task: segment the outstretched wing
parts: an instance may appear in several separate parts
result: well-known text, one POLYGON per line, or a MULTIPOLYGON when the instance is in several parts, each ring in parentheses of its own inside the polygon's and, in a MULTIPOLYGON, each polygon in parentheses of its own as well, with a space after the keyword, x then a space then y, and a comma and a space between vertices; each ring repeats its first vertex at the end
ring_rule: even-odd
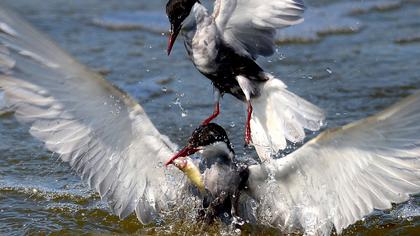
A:
POLYGON ((23 20, 6 8, 0 6, 0 90, 4 91, 7 104, 14 110, 18 120, 30 125, 30 133, 44 142, 48 149, 60 155, 62 159, 70 164, 85 181, 110 203, 112 210, 121 217, 125 217, 135 210, 139 219, 144 223, 148 222, 175 197, 173 181, 167 181, 169 177, 161 163, 171 156, 175 148, 169 140, 158 132, 140 105, 129 96, 112 85, 100 76, 81 65, 23 20))
POLYGON ((290 225, 301 227, 308 233, 314 232, 328 234, 334 225, 338 233, 351 224, 376 209, 386 209, 391 208, 391 203, 398 203, 408 200, 410 194, 420 192, 420 93, 417 93, 377 115, 348 125, 335 130, 327 131, 298 150, 285 157, 260 166, 251 166, 250 188, 252 193, 261 203, 260 217, 266 219, 273 225, 286 227, 290 225))
POLYGON ((4 94, 5 93, 0 90, 0 115, 5 114, 3 113, 7 112, 7 106, 5 102, 4 94))
POLYGON ((276 30, 282 28, 299 23, 303 21, 302 15, 304 11, 304 4, 302 0, 216 0, 213 15, 219 29, 223 36, 224 41, 241 54, 256 59, 259 55, 266 56, 271 56, 274 52, 276 30))

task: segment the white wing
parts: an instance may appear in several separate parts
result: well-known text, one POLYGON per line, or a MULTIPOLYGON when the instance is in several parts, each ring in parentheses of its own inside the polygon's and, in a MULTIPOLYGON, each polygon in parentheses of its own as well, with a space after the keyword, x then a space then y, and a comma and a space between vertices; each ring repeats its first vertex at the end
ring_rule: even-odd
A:
POLYGON ((420 92, 377 115, 348 125, 335 130, 327 131, 298 150, 282 159, 278 159, 264 165, 251 167, 250 188, 252 193, 261 203, 261 210, 259 216, 275 226, 282 226, 286 231, 289 226, 301 227, 309 234, 329 234, 334 225, 338 233, 349 225, 376 209, 386 209, 391 208, 391 203, 398 203, 408 200, 410 194, 420 192, 420 92))
POLYGON ((176 188, 174 181, 167 181, 170 177, 160 164, 173 154, 174 145, 158 132, 140 105, 127 95, 99 76, 78 63, 55 45, 43 35, 35 30, 27 23, 7 9, 0 7, 0 89, 4 90, 7 103, 12 107, 19 121, 29 124, 31 134, 43 141, 48 149, 60 155, 62 159, 70 164, 84 180, 104 198, 108 200, 113 211, 121 217, 125 217, 135 210, 139 219, 144 223, 151 221, 158 211, 167 207, 167 202, 175 197, 173 192, 176 188))
POLYGON ((249 57, 256 58, 260 55, 265 56, 269 56, 274 53, 276 29, 282 28, 299 23, 303 21, 302 15, 304 11, 304 4, 302 0, 216 0, 213 15, 215 19, 217 26, 222 34, 224 41, 241 54, 249 57))
POLYGON ((7 107, 4 96, 4 92, 0 91, 0 115, 4 114, 7 110, 7 107))

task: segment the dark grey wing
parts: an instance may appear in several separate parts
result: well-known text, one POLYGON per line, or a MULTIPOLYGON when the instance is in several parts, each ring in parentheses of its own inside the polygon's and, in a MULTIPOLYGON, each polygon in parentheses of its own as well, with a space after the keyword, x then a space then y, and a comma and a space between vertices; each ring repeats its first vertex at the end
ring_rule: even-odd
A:
POLYGON ((100 76, 77 62, 54 44, 50 40, 8 9, 0 6, 0 90, 4 91, 6 103, 13 109, 18 120, 29 125, 31 134, 44 142, 48 149, 60 155, 62 159, 70 164, 85 181, 110 203, 112 210, 121 217, 125 217, 135 210, 139 219, 144 223, 149 222, 161 210, 167 208, 167 203, 176 197, 175 193, 178 177, 174 179, 161 164, 170 157, 175 149, 174 145, 166 137, 161 135, 152 123, 140 105, 129 96, 115 87, 100 76))
POLYGON ((261 204, 258 217, 266 220, 275 226, 286 228, 294 226, 303 228, 307 233, 316 233, 328 236, 333 226, 339 233, 345 228, 376 209, 391 209, 391 203, 399 203, 409 199, 409 194, 420 193, 420 93, 418 92, 379 114, 363 120, 355 122, 335 130, 327 131, 286 157, 250 168, 250 191, 261 204))

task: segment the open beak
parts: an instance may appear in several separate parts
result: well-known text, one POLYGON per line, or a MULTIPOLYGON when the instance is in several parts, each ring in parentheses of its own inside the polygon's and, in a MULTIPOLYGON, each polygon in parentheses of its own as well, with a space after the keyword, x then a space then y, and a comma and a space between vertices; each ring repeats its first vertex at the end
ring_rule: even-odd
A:
POLYGON ((182 24, 176 26, 173 24, 171 24, 171 30, 169 38, 167 51, 168 55, 169 56, 172 50, 173 46, 180 31, 182 27, 182 24))
POLYGON ((201 149, 190 147, 191 146, 187 146, 184 148, 176 154, 168 161, 165 164, 165 166, 167 166, 174 163, 172 162, 177 159, 182 157, 186 157, 191 155, 195 153, 201 149))

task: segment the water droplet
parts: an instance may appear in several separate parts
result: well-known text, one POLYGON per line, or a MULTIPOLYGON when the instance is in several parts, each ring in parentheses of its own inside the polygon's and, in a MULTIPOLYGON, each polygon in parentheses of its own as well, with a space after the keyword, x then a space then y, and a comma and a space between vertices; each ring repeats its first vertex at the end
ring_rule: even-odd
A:
POLYGON ((168 89, 166 87, 162 87, 162 91, 166 93, 168 89))
POLYGON ((181 115, 182 117, 186 117, 187 115, 187 113, 186 112, 182 112, 181 115))
POLYGON ((327 73, 331 75, 333 73, 332 69, 328 68, 326 69, 327 73))
POLYGON ((283 60, 287 58, 286 57, 284 54, 280 54, 278 58, 281 62, 283 60))

